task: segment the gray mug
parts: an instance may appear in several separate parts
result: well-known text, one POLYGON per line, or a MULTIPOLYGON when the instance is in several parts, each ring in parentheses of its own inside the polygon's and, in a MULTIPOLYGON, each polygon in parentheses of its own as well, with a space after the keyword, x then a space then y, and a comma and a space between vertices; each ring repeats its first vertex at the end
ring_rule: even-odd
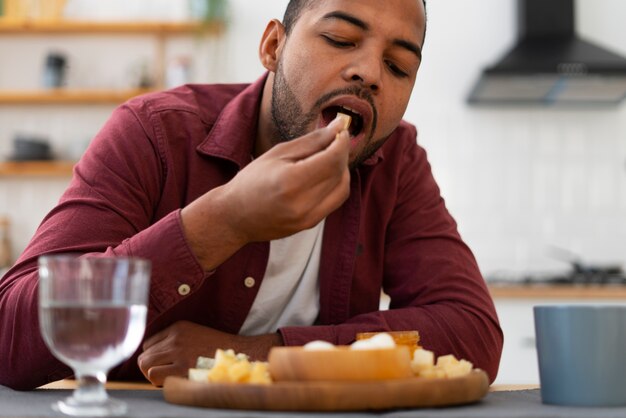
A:
POLYGON ((626 305, 552 305, 552 306, 534 306, 534 317, 542 401, 547 404, 578 406, 626 406, 626 305))

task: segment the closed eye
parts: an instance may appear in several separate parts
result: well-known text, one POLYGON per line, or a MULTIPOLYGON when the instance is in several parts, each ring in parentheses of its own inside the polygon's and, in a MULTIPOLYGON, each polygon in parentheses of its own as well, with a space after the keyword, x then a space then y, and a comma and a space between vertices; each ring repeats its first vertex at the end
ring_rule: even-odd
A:
POLYGON ((339 41, 339 40, 333 38, 333 37, 326 35, 321 35, 327 43, 335 47, 340 48, 346 48, 353 47, 355 44, 352 42, 339 41))
POLYGON ((386 63, 391 72, 398 77, 403 78, 409 77, 408 76, 408 74, 395 64, 391 61, 387 61, 386 63))

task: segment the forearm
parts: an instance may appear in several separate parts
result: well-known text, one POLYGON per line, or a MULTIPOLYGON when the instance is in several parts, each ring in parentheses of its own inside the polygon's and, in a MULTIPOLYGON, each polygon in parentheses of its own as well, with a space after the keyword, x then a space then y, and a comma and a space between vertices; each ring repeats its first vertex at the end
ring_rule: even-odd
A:
POLYGON ((443 304, 435 305, 396 309, 359 315, 342 324, 306 327, 287 327, 280 330, 285 346, 302 345, 310 341, 319 339, 328 341, 334 344, 345 345, 353 342, 357 332, 418 330, 421 338, 420 344, 438 355, 453 354, 459 358, 463 358, 473 362, 474 366, 486 370, 492 382, 497 374, 503 338, 499 325, 493 319, 452 305, 443 304))
POLYGON ((272 333, 270 334, 266 334, 255 336, 240 337, 240 351, 248 355, 251 359, 261 361, 266 361, 272 347, 285 345, 281 333, 272 333))
POLYGON ((246 243, 245 237, 238 233, 229 221, 229 209, 223 197, 223 187, 218 187, 208 192, 186 207, 181 212, 182 227, 187 241, 191 250, 204 270, 211 271, 220 265, 246 243))

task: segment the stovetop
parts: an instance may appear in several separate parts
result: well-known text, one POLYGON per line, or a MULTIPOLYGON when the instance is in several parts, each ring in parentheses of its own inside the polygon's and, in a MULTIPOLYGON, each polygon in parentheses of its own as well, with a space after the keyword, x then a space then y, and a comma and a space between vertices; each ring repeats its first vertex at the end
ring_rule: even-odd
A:
POLYGON ((491 284, 525 284, 529 285, 538 284, 561 285, 626 285, 626 273, 620 263, 597 263, 589 262, 580 255, 561 247, 552 246, 547 249, 547 257, 564 263, 569 267, 559 271, 530 271, 514 273, 510 272, 499 272, 486 276, 487 282, 491 284))
POLYGON ((626 285, 626 275, 622 268, 617 266, 601 267, 592 267, 579 265, 575 265, 571 270, 560 272, 535 272, 513 273, 496 273, 486 276, 487 282, 491 284, 525 284, 529 285, 538 284, 565 285, 626 285))

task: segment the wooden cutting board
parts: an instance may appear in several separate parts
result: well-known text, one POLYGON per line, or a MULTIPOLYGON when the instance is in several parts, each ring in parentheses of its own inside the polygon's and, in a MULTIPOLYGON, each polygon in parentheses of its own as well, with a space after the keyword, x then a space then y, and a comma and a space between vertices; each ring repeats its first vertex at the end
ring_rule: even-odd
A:
POLYGON ((414 378, 361 382, 278 382, 268 385, 259 385, 224 383, 209 383, 195 382, 179 377, 169 377, 165 380, 163 392, 166 401, 175 404, 221 409, 263 410, 272 411, 345 411, 380 410, 402 408, 437 407, 472 403, 480 400, 487 394, 489 385, 488 378, 483 370, 475 370, 466 376, 449 379, 434 379, 414 378))

